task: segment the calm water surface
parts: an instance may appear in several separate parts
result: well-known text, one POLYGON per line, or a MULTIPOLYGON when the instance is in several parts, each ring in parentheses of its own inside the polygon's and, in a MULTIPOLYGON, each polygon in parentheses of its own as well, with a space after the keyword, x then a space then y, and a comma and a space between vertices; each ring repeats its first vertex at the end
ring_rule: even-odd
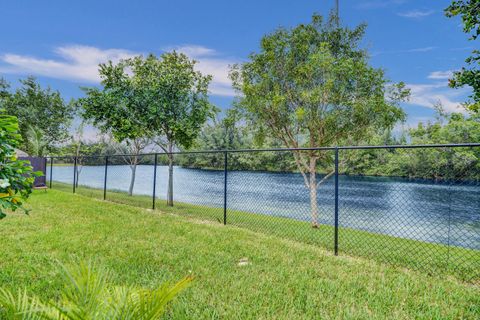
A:
MULTIPOLYGON (((395 178, 339 176, 339 221, 341 226, 400 237, 432 242, 449 244, 476 249, 480 249, 480 187, 478 183, 444 184, 395 178)), ((228 208, 259 214, 285 217, 300 220, 310 220, 309 194, 303 183, 302 175, 293 173, 276 173, 241 171, 230 171, 228 175, 228 208)), ((223 207, 224 178, 223 171, 198 170, 174 167, 174 198, 178 201, 215 207, 223 207)), ((318 187, 318 199, 321 223, 334 224, 334 188, 333 177, 318 187)), ((128 166, 117 165, 108 167, 108 190, 128 191, 131 170, 128 166)), ((140 195, 151 195, 153 188, 153 165, 148 165, 138 165, 134 193, 140 195)), ((84 166, 79 177, 80 185, 103 189, 104 166, 84 166)), ((168 170, 167 166, 157 166, 157 198, 166 199, 168 170)), ((53 166, 53 181, 73 183, 73 168, 69 166, 53 166)))

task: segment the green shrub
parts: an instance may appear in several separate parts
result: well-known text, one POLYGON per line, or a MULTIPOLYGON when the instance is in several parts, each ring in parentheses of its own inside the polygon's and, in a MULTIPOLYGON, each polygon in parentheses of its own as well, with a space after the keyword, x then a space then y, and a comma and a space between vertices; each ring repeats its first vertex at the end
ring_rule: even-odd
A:
POLYGON ((33 172, 31 167, 28 161, 20 161, 16 159, 15 149, 19 144, 21 140, 21 136, 18 132, 19 129, 17 117, 0 114, 0 219, 6 217, 5 210, 15 211, 19 208, 28 214, 28 210, 23 207, 23 200, 27 199, 31 193, 35 177, 42 174, 39 172, 33 172))

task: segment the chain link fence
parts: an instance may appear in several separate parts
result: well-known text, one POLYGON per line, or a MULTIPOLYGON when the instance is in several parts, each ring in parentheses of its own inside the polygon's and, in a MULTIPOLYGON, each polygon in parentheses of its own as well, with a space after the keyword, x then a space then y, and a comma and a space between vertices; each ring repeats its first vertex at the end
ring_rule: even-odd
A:
POLYGON ((52 157, 48 159, 47 180, 51 188, 73 192, 92 197, 186 216, 192 219, 236 226, 325 248, 333 253, 372 258, 378 261, 419 270, 432 274, 452 274, 464 280, 479 283, 480 276, 480 144, 467 145, 363 147, 349 147, 310 149, 233 150, 225 151, 190 152, 84 157, 52 157))

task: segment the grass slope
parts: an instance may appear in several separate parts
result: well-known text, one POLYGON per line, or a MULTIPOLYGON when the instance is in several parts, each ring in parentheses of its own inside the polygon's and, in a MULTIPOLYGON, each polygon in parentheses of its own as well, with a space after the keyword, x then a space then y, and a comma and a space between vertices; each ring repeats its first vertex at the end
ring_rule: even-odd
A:
MULTIPOLYGON (((378 261, 423 271, 431 275, 436 274, 452 275, 464 281, 480 284, 480 251, 412 240, 384 235, 346 228, 339 228, 339 251, 346 254, 371 258, 378 261)), ((333 245, 334 231, 333 227, 324 225, 317 229, 312 229, 310 223, 286 218, 255 214, 229 209, 227 213, 227 223, 255 231, 316 245, 333 251, 333 245)), ((214 208, 203 206, 176 202, 174 207, 167 207, 165 200, 156 200, 156 208, 162 211, 223 223, 223 208, 214 208)), ((107 200, 140 207, 152 208, 152 198, 148 196, 129 196, 124 192, 108 190, 107 200)), ((77 193, 94 198, 103 199, 103 190, 81 186, 77 189, 77 193)), ((58 190, 72 192, 72 186, 67 184, 55 183, 53 187, 58 190)), ((408 230, 403 231, 408 235, 408 230)))
POLYGON ((173 305, 168 317, 175 319, 478 319, 480 315, 480 287, 460 282, 452 277, 429 276, 421 273, 384 265, 370 260, 353 258, 345 256, 335 257, 322 248, 236 227, 169 213, 162 213, 83 197, 53 190, 46 193, 37 192, 28 204, 33 210, 30 216, 12 214, 0 222, 2 245, 0 249, 0 286, 11 288, 27 288, 46 298, 57 296, 58 273, 51 262, 56 260, 67 261, 73 256, 95 260, 111 269, 116 283, 153 287, 167 280, 177 280, 190 272, 196 275, 196 282, 173 305), (239 266, 238 260, 247 257, 251 265, 239 266))

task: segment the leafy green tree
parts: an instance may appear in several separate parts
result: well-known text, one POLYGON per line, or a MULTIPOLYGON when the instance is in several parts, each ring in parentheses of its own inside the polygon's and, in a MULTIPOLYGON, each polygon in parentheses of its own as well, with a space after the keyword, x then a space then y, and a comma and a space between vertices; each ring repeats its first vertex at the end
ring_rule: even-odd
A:
MULTIPOLYGON (((453 78, 449 80, 449 85, 454 88, 459 88, 466 85, 471 87, 473 90, 473 94, 469 96, 471 100, 466 103, 467 109, 480 114, 480 72, 479 68, 480 62, 480 51, 476 48, 472 53, 472 55, 465 60, 468 66, 454 73, 453 78)), ((461 16, 464 32, 471 35, 469 39, 470 40, 475 42, 480 34, 480 0, 460 0, 456 1, 453 1, 450 6, 445 9, 445 13, 447 17, 461 16)))
POLYGON ((148 140, 151 134, 148 130, 147 125, 144 118, 140 117, 140 113, 147 108, 135 90, 133 84, 133 77, 128 74, 126 69, 129 61, 124 60, 115 65, 111 61, 105 64, 100 64, 99 69, 101 79, 102 89, 94 88, 84 88, 87 97, 81 98, 77 101, 78 106, 82 109, 82 117, 87 121, 92 121, 94 125, 104 133, 110 134, 115 145, 119 145, 123 143, 133 149, 134 155, 129 158, 129 166, 131 170, 131 175, 129 191, 129 195, 133 195, 133 190, 136 177, 136 170, 139 162, 138 156, 146 146, 143 141, 148 140))
POLYGON ((153 290, 128 286, 113 286, 109 283, 111 279, 108 273, 104 270, 96 268, 93 264, 81 262, 72 267, 62 267, 62 274, 63 286, 60 290, 60 296, 58 300, 47 301, 37 296, 33 296, 22 290, 14 292, 0 288, 0 319, 9 320, 25 319, 32 320, 112 320, 116 319, 129 320, 154 320, 161 319, 165 312, 167 306, 178 294, 189 286, 193 279, 192 277, 186 277, 173 285, 165 284, 153 290))
POLYGON ((20 161, 16 159, 15 149, 20 143, 21 137, 19 133, 18 121, 16 117, 3 114, 0 114, 0 219, 6 217, 5 210, 15 211, 19 209, 26 213, 29 211, 23 207, 23 200, 27 199, 31 193, 35 177, 40 175, 40 173, 34 173, 28 161, 20 161))
POLYGON ((126 141, 128 146, 136 153, 129 159, 132 170, 132 181, 134 181, 135 171, 139 159, 137 154, 146 147, 145 141, 155 137, 155 143, 168 153, 169 163, 169 178, 167 199, 168 205, 173 205, 173 153, 178 146, 186 148, 190 147, 202 127, 209 117, 214 114, 215 108, 208 102, 208 86, 211 80, 211 76, 204 76, 194 69, 195 61, 191 61, 186 55, 175 52, 163 54, 160 58, 150 55, 145 58, 141 56, 123 60, 116 64, 110 62, 100 65, 100 73, 102 80, 103 89, 92 88, 86 89, 87 97, 79 100, 84 110, 83 116, 91 121, 104 132, 110 132, 119 143, 126 141))
MULTIPOLYGON (((359 141, 374 129, 381 130, 392 127, 396 123, 404 118, 404 114, 398 103, 409 95, 402 82, 396 86, 387 82, 383 70, 374 68, 369 65, 367 52, 359 47, 365 30, 365 24, 352 29, 337 26, 337 20, 334 15, 325 23, 320 15, 314 15, 310 24, 303 24, 291 29, 281 28, 270 34, 263 37, 260 44, 260 52, 251 54, 249 61, 232 68, 231 77, 235 87, 240 94, 237 106, 244 111, 248 118, 262 133, 280 140, 288 148, 308 147, 312 148, 359 141)), ((318 227, 317 186, 324 181, 334 172, 329 173, 319 182, 316 175, 318 164, 325 166, 332 161, 328 154, 315 151, 302 152, 298 151, 293 153, 298 170, 302 175, 304 182, 310 193, 312 227, 318 227)))
POLYGON ((18 117, 20 131, 23 141, 21 148, 31 155, 38 155, 39 149, 35 149, 35 141, 30 142, 30 138, 38 137, 39 136, 30 134, 33 126, 35 133, 41 133, 42 137, 46 144, 44 148, 48 151, 53 149, 54 145, 66 141, 69 136, 69 128, 74 115, 74 111, 73 104, 65 102, 58 91, 54 91, 49 88, 43 89, 33 76, 21 81, 22 86, 12 93, 7 92, 8 87, 5 83, 0 86, 4 88, 3 92, 0 96, 0 107, 4 108, 8 114, 18 117))
POLYGON ((137 103, 137 109, 136 113, 150 135, 156 137, 154 142, 168 154, 169 177, 168 181, 167 204, 173 206, 173 164, 174 158, 172 152, 179 147, 189 149, 207 120, 215 115, 216 109, 208 100, 208 87, 212 76, 205 76, 195 70, 195 61, 190 60, 185 54, 173 52, 163 54, 160 58, 150 55, 145 58, 141 57, 125 60, 123 66, 118 66, 118 74, 125 74, 125 67, 132 71, 128 87, 132 89, 132 95, 137 103))
MULTIPOLYGON (((54 153, 51 155, 58 156, 69 156, 78 154, 79 157, 83 156, 87 156, 100 157, 105 155, 108 143, 106 141, 103 137, 99 139, 101 140, 95 141, 82 140, 81 144, 77 138, 73 138, 70 143, 61 146, 55 149, 54 153)), ((92 162, 85 158, 83 162, 91 164, 92 162)))
MULTIPOLYGON (((233 108, 228 110, 225 118, 211 122, 204 126, 193 146, 197 150, 257 149, 261 147, 274 148, 280 148, 284 145, 276 139, 269 137, 262 139, 261 144, 255 139, 254 130, 249 124, 244 122, 238 109, 233 108)), ((296 170, 295 164, 291 156, 288 152, 243 152, 239 153, 229 153, 228 168, 231 170, 255 170, 285 172, 290 172, 296 170)), ((185 167, 196 168, 221 169, 224 167, 224 154, 220 153, 199 153, 201 154, 183 155, 176 162, 185 167)))
MULTIPOLYGON (((476 181, 480 180, 480 148, 458 147, 454 148, 444 148, 392 149, 350 150, 341 153, 346 157, 345 173, 355 175, 376 175, 405 177, 415 179, 419 178, 440 181, 448 180, 453 181, 462 181, 467 180, 476 181)), ((382 136, 376 135, 366 143, 375 145, 390 144, 405 144, 407 139, 411 145, 424 144, 474 143, 480 141, 480 120, 478 115, 465 116, 459 113, 446 114, 438 104, 436 120, 419 123, 416 127, 406 130, 404 138, 397 140, 391 137, 385 142, 382 136)))
MULTIPOLYGON (((397 172, 404 176, 433 179, 438 180, 466 180, 464 179, 476 180, 480 179, 480 148, 432 148, 430 149, 402 150, 397 157, 393 158, 392 166, 396 168, 397 172), (401 161, 404 159, 412 159, 409 161, 401 161)), ((409 132, 412 144, 433 144, 456 143, 475 143, 480 141, 480 120, 478 115, 474 115, 469 117, 459 113, 453 113, 451 114, 440 114, 435 122, 421 123, 409 132)))
MULTIPOLYGON (((248 128, 238 125, 239 116, 237 110, 233 109, 228 109, 225 117, 220 120, 218 119, 206 124, 201 130, 198 136, 193 143, 192 147, 197 150, 214 150, 241 149, 252 148, 252 143, 248 128)), ((224 167, 224 155, 220 153, 199 153, 201 154, 185 155, 181 156, 178 160, 182 166, 194 168, 214 168, 219 169, 224 167)), ((238 165, 230 163, 229 169, 239 169, 238 165)))
MULTIPOLYGON (((389 149, 359 149, 357 150, 343 150, 341 154, 343 162, 340 169, 342 174, 353 175, 385 176, 392 175, 392 167, 390 166, 393 158, 396 154, 395 150, 389 149)), ((393 136, 391 130, 387 130, 384 132, 377 132, 373 131, 365 140, 359 142, 359 145, 399 145, 406 144, 406 137, 405 133, 398 139, 393 136)))

